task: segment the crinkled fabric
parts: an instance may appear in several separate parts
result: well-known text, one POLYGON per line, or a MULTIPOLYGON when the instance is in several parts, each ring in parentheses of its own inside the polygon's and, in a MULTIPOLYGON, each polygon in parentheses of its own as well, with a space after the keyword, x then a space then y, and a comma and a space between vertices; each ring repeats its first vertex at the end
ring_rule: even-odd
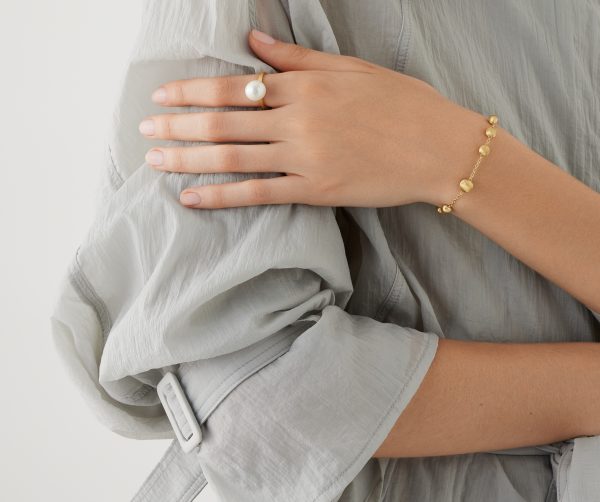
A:
MULTIPOLYGON (((201 210, 181 206, 178 195, 185 187, 281 175, 277 173, 229 173, 195 174, 158 172, 145 164, 144 153, 153 146, 188 142, 146 140, 136 129, 143 117, 167 111, 149 101, 151 92, 162 83, 176 79, 277 71, 253 55, 245 38, 252 27, 281 39, 328 52, 354 55, 424 80, 454 101, 483 114, 498 113, 504 129, 595 190, 600 192, 600 99, 600 5, 582 0, 567 3, 527 2, 413 2, 409 0, 370 2, 337 2, 333 0, 170 0, 146 0, 138 37, 126 69, 107 142, 104 183, 98 188, 96 215, 61 284, 51 320, 53 338, 70 377, 100 421, 115 433, 138 439, 175 437, 156 393, 157 383, 168 370, 178 374, 203 430, 203 441, 191 457, 180 456, 175 442, 164 459, 173 469, 158 468, 135 500, 191 501, 207 481, 223 501, 527 501, 590 502, 600 500, 600 437, 588 436, 539 447, 424 458, 376 459, 372 457, 420 385, 434 357, 439 337, 497 342, 600 342, 600 316, 459 219, 439 218, 432 206, 422 203, 386 208, 332 208, 293 204, 201 210)), ((181 107, 168 112, 209 110, 201 107, 181 107)))

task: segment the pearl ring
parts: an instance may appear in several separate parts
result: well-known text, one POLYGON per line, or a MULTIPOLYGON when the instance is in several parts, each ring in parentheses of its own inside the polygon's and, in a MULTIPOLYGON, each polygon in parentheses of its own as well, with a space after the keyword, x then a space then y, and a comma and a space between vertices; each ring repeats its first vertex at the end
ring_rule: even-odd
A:
POLYGON ((251 81, 246 84, 245 89, 245 94, 248 99, 255 102, 259 100, 261 108, 266 108, 266 106, 263 99, 266 93, 266 87, 262 80, 265 72, 260 72, 257 79, 251 81))

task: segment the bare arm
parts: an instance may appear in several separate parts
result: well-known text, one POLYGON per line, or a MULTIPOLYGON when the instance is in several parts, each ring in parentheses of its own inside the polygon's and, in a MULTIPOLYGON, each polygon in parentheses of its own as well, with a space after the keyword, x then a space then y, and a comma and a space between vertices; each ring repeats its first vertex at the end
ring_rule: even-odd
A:
POLYGON ((584 342, 558 343, 495 343, 440 339, 437 352, 430 368, 417 392, 397 421, 389 435, 373 457, 413 457, 447 455, 496 450, 550 443, 582 435, 595 435, 600 433, 600 344, 584 342))
MULTIPOLYGON (((490 144, 491 152, 482 162, 473 181, 475 188, 457 201, 451 214, 470 224, 533 269, 568 292, 593 311, 600 312, 600 194, 528 147, 499 125, 496 138, 490 144)), ((441 167, 440 182, 436 196, 427 202, 438 205, 451 201, 458 192, 458 181, 469 176, 472 167, 478 157, 476 139, 483 136, 486 120, 482 115, 472 112, 465 115, 457 134, 453 134, 448 149, 466 152, 462 161, 441 167)), ((460 158, 460 154, 454 154, 453 158, 460 158)), ((600 170, 600 158, 596 167, 600 170)))
MULTIPOLYGON (((555 442, 582 435, 600 435, 600 344, 586 342, 513 344, 440 339, 437 353, 427 374, 417 392, 374 457, 407 457, 445 455, 497 450, 555 442)), ((600 310, 600 194, 528 148, 499 126, 497 135, 491 144, 492 153, 484 159, 474 180, 475 189, 457 200, 452 214, 475 227, 523 262, 567 291, 594 311, 600 310)), ((467 152, 473 151, 472 139, 482 132, 485 118, 477 114, 468 115, 459 132, 446 147, 466 152, 463 162, 445 166, 437 196, 426 201, 436 205, 448 202, 456 195, 460 178, 467 177, 477 156, 467 152)))

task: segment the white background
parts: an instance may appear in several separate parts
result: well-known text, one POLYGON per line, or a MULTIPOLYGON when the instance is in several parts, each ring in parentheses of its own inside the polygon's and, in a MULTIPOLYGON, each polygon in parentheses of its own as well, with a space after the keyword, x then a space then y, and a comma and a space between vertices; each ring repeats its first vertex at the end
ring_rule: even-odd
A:
MULTIPOLYGON (((140 24, 141 1, 106 0, 99 2, 84 0, 0 0, 0 153, 1 157, 0 202, 0 311, 2 324, 0 438, 0 499, 5 501, 116 502, 130 499, 166 449, 170 441, 137 441, 120 437, 102 427, 87 408, 58 359, 52 343, 49 321, 58 283, 92 219, 95 190, 102 164, 104 145, 122 71, 140 24)), ((209 486, 196 501, 217 501, 209 486)))

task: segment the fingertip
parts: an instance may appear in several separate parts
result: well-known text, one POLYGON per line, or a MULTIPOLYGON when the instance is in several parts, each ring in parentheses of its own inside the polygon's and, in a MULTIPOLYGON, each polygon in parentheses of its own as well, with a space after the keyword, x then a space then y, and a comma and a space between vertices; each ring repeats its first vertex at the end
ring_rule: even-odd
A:
POLYGON ((153 102, 158 104, 162 104, 166 103, 167 99, 167 92, 165 88, 163 87, 159 87, 159 88, 155 90, 152 94, 151 98, 153 102))
POLYGON ((274 38, 267 34, 263 32, 259 31, 255 29, 252 29, 250 33, 251 38, 263 44, 271 45, 275 44, 276 40, 274 38))
POLYGON ((201 198, 199 194, 195 192, 185 192, 181 193, 180 198, 181 203, 187 206, 191 206, 199 204, 201 202, 201 198))
POLYGON ((155 167, 162 166, 164 162, 164 155, 162 151, 157 149, 151 149, 146 153, 145 158, 146 162, 150 165, 155 167))

